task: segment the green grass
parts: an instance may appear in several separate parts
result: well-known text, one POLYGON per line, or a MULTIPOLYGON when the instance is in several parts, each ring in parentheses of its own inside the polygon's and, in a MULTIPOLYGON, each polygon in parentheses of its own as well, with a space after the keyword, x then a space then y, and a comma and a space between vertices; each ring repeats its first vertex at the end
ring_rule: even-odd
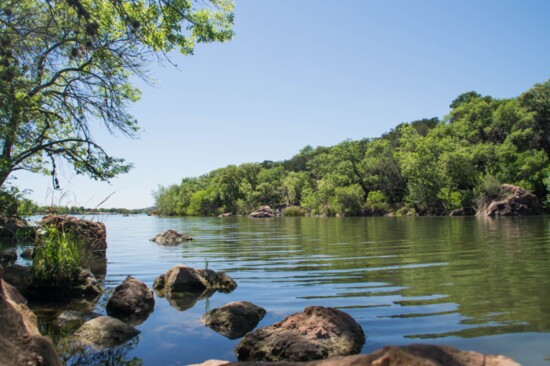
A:
POLYGON ((67 290, 83 264, 86 258, 85 254, 79 241, 74 234, 61 231, 54 227, 47 227, 45 235, 40 238, 35 250, 33 261, 33 280, 36 285, 53 288, 60 292, 67 290))

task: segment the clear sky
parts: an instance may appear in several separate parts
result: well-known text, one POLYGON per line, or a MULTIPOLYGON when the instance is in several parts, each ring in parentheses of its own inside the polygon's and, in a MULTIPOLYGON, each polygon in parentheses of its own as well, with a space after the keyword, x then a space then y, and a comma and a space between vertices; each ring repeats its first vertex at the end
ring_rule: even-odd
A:
POLYGON ((290 158, 306 145, 331 146, 344 140, 379 136, 402 122, 428 117, 442 117, 449 113, 449 103, 461 93, 472 90, 498 98, 516 97, 533 85, 550 79, 550 0, 467 0, 455 1, 433 0, 331 0, 236 0, 235 38, 229 43, 198 45, 192 57, 172 56, 179 69, 152 64, 149 70, 158 83, 153 87, 139 83, 144 97, 131 108, 142 128, 140 139, 110 138, 103 126, 93 126, 97 138, 109 152, 134 163, 134 170, 108 184, 95 182, 64 169, 61 192, 52 192, 50 178, 22 173, 14 183, 20 187, 34 190, 29 197, 40 204, 56 204, 94 207, 108 197, 101 207, 143 208, 153 205, 152 190, 159 186, 177 183, 184 177, 198 176, 227 165, 268 160, 278 161, 290 158))

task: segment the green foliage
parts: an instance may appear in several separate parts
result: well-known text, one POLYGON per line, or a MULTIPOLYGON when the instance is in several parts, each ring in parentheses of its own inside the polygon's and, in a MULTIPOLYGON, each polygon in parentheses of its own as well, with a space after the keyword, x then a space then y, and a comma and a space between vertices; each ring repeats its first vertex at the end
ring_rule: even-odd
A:
POLYGON ((191 0, 166 1, 146 0, 82 0, 60 1, 36 0, 3 0, 0 5, 0 188, 13 171, 22 170, 50 175, 55 189, 59 184, 56 176, 60 162, 67 161, 77 174, 85 174, 94 179, 107 181, 133 167, 122 159, 109 155, 97 142, 91 132, 90 125, 98 121, 103 123, 109 132, 130 137, 137 137, 138 123, 129 112, 129 106, 140 98, 140 91, 130 82, 136 77, 149 81, 147 71, 149 63, 175 50, 187 55, 192 54, 196 43, 223 42, 232 38, 233 4, 230 0, 195 1, 191 0))
POLYGON ((285 208, 283 211, 283 216, 288 217, 304 216, 305 214, 305 212, 301 207, 297 206, 292 206, 285 208))
POLYGON ((502 183, 518 185, 533 192, 542 202, 547 201, 550 190, 549 130, 550 122, 550 81, 536 86, 517 98, 499 100, 470 91, 453 100, 451 115, 443 120, 433 118, 402 123, 379 139, 348 140, 332 147, 306 147, 288 161, 253 163, 219 169, 202 177, 184 179, 181 184, 159 189, 155 198, 158 211, 167 214, 215 215, 224 211, 245 215, 263 205, 282 207, 298 205, 312 215, 345 216, 368 214, 383 214, 394 210, 398 214, 418 214, 441 215, 458 208, 475 207, 481 197, 497 195, 502 183))
POLYGON ((74 234, 67 232, 61 231, 54 227, 45 227, 46 233, 41 237, 34 251, 32 270, 33 276, 33 280, 36 284, 47 287, 61 294, 67 291, 71 283, 77 274, 79 269, 84 263, 87 256, 83 251, 83 247, 74 234))

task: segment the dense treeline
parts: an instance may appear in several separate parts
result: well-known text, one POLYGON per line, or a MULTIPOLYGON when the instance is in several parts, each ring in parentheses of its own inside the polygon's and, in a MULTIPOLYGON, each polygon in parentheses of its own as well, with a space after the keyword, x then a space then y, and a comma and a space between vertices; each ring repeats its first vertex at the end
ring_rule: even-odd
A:
POLYGON ((460 95, 450 105, 451 113, 442 120, 432 118, 401 124, 379 138, 344 142, 332 147, 306 147, 289 160, 278 162, 249 163, 238 166, 232 165, 216 170, 198 178, 184 178, 180 184, 159 188, 155 193, 157 213, 164 215, 217 215, 222 213, 247 214, 264 204, 276 207, 301 206, 291 211, 297 213, 347 216, 413 212, 423 215, 445 214, 454 209, 476 207, 481 197, 497 193, 501 183, 511 183, 532 191, 546 207, 550 207, 550 80, 542 84, 538 84, 517 98, 497 99, 471 92, 460 95))

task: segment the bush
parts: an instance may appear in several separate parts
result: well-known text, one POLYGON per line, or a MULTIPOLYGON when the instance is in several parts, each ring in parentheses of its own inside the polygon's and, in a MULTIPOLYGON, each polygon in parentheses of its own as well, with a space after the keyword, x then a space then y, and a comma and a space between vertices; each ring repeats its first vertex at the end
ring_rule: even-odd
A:
POLYGON ((87 257, 83 251, 83 247, 75 235, 72 233, 61 231, 52 226, 46 228, 46 233, 38 242, 34 252, 32 271, 33 275, 33 280, 36 285, 42 286, 54 289, 59 293, 67 292, 73 280, 78 274, 80 267, 82 267, 87 257))
POLYGON ((301 207, 297 206, 292 206, 285 208, 283 211, 283 216, 289 217, 296 216, 304 216, 305 214, 304 210, 301 207))
POLYGON ((376 215, 384 215, 390 211, 390 207, 386 197, 382 191, 371 191, 368 196, 366 202, 364 206, 364 210, 367 214, 376 215))

